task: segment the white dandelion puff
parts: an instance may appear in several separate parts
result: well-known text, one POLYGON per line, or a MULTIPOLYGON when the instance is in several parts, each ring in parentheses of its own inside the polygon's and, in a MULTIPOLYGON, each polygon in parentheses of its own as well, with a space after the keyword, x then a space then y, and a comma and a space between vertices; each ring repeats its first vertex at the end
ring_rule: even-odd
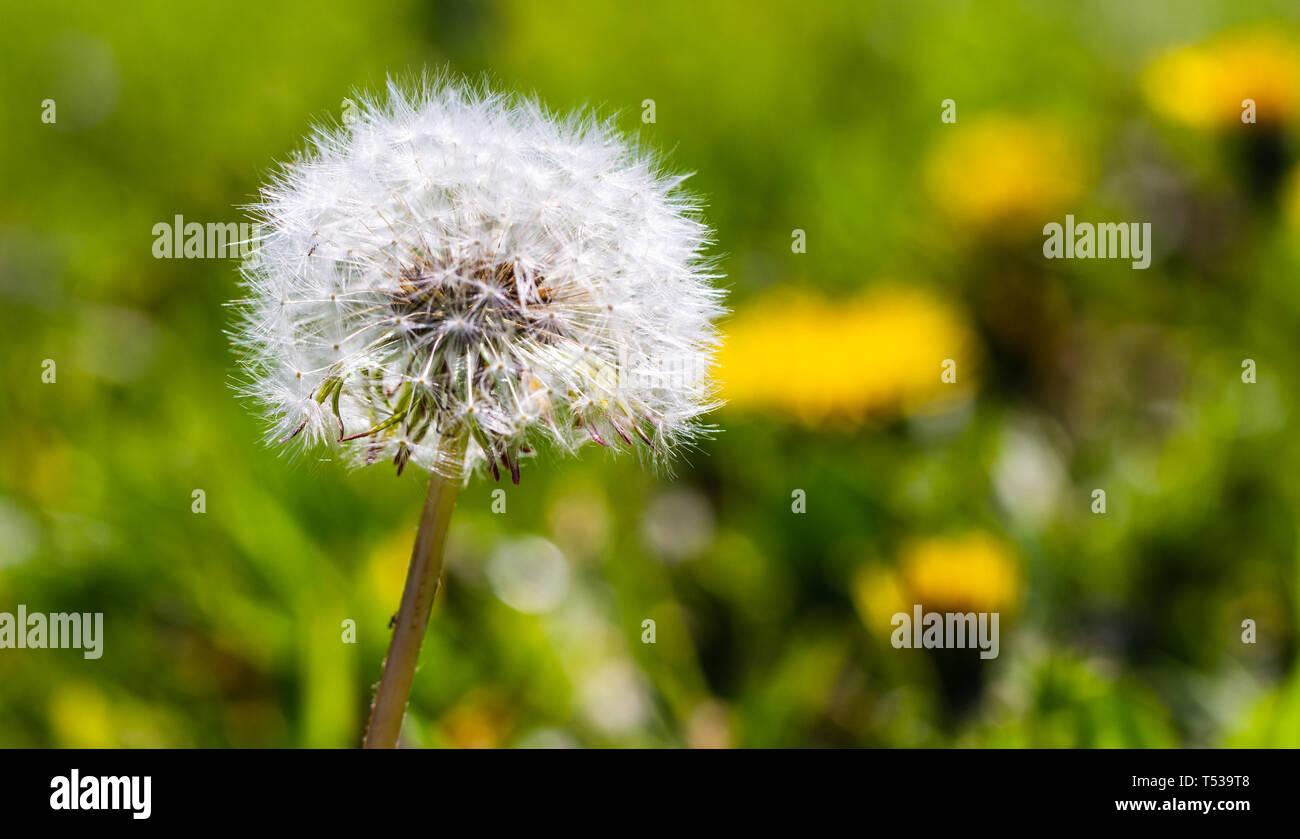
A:
POLYGON ((364 742, 369 749, 396 746, 438 580, 458 482, 484 470, 519 481, 520 460, 544 442, 568 452, 590 442, 614 448, 636 448, 661 463, 706 430, 700 417, 716 405, 710 369, 719 338, 713 321, 724 312, 705 249, 711 235, 682 184, 611 126, 586 114, 556 117, 532 99, 509 97, 440 77, 405 88, 390 82, 386 97, 363 98, 346 126, 314 131, 304 152, 283 166, 252 209, 260 224, 255 252, 242 268, 248 293, 234 339, 242 347, 248 375, 243 391, 260 402, 272 420, 268 439, 294 446, 342 447, 357 465, 391 460, 400 472, 410 461, 431 471, 425 503, 364 742))
POLYGON ((400 471, 409 461, 449 479, 505 469, 518 482, 520 460, 545 441, 570 452, 587 443, 642 450, 659 462, 706 430, 700 417, 717 405, 710 369, 719 338, 713 322, 724 312, 712 265, 704 253, 711 236, 683 182, 607 123, 584 113, 559 118, 534 100, 508 96, 441 77, 405 87, 390 81, 386 96, 360 98, 355 121, 311 134, 307 149, 280 168, 252 209, 261 227, 254 258, 242 268, 247 294, 234 338, 243 350, 248 375, 243 390, 262 404, 271 420, 268 440, 341 448, 359 465, 391 460, 400 471))

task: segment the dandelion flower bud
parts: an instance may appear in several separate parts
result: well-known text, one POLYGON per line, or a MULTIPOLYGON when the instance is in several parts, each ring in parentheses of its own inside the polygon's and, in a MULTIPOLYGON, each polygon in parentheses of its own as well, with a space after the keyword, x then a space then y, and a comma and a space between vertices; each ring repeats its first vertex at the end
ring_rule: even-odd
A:
POLYGON ((406 90, 390 82, 387 97, 363 99, 349 125, 314 131, 306 151, 283 166, 252 208, 261 226, 255 257, 242 268, 248 293, 235 339, 244 350, 249 379, 243 389, 264 406, 272 421, 269 440, 340 447, 359 465, 391 459, 400 471, 409 461, 449 478, 505 469, 518 481, 520 459, 544 441, 569 452, 590 441, 614 448, 637 448, 659 461, 702 433, 701 415, 716 407, 711 371, 722 295, 703 250, 711 238, 696 202, 679 188, 684 177, 669 175, 608 124, 581 113, 560 119, 532 100, 516 99, 439 77, 406 90))

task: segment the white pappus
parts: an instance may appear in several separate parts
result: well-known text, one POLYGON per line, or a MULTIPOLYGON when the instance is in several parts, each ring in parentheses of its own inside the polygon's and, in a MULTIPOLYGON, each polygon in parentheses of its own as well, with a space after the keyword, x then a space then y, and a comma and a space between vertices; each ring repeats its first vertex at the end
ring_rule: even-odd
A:
POLYGON ((581 113, 559 118, 532 99, 509 96, 443 76, 405 85, 390 81, 386 96, 361 98, 351 123, 313 131, 305 151, 282 166, 251 209, 260 226, 254 257, 242 268, 247 294, 233 338, 242 350, 247 375, 240 389, 263 405, 271 421, 269 441, 342 447, 358 465, 390 460, 401 470, 409 461, 451 479, 505 469, 518 481, 520 459, 545 440, 569 452, 590 441, 615 448, 638 448, 660 463, 706 429, 700 416, 717 406, 710 370, 719 339, 714 321, 724 312, 712 262, 703 253, 712 236, 682 181, 605 121, 581 113))

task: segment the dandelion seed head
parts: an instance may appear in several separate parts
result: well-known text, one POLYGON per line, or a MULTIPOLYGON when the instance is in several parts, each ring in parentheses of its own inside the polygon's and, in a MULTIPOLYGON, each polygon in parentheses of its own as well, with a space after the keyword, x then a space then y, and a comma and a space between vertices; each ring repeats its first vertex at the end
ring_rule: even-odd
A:
POLYGON ((412 463, 452 478, 503 468, 517 479, 520 459, 545 442, 568 452, 590 443, 639 451, 660 463, 707 431, 701 417, 717 405, 710 369, 719 339, 713 322, 725 311, 706 249, 711 235, 681 180, 605 122, 583 113, 559 118, 533 100, 507 96, 440 76, 407 87, 390 81, 386 95, 361 99, 354 122, 313 132, 306 150, 280 168, 252 209, 261 227, 256 257, 242 268, 247 294, 235 335, 248 373, 242 390, 263 405, 271 421, 267 439, 295 446, 341 447, 355 464, 412 463))

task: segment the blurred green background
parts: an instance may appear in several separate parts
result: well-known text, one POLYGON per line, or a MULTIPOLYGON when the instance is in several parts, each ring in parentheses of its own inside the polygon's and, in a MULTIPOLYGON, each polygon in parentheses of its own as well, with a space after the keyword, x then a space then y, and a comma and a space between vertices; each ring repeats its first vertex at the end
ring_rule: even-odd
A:
POLYGON ((280 3, 9 4, 0 49, 0 611, 104 612, 104 657, 87 661, 75 650, 0 650, 0 746, 357 746, 381 663, 422 496, 421 476, 377 468, 354 473, 316 456, 285 461, 260 444, 261 427, 233 395, 228 301, 239 295, 235 259, 153 259, 153 225, 173 220, 231 222, 316 119, 337 122, 343 98, 397 73, 443 66, 537 96, 559 110, 590 103, 685 171, 707 201, 734 314, 724 325, 722 432, 666 479, 595 450, 569 461, 526 462, 520 487, 477 481, 462 495, 404 735, 409 746, 1300 746, 1300 671, 1297 660, 1300 355, 1300 13, 1293 2, 666 3, 300 1, 280 3), (1001 612, 1001 655, 893 649, 888 616, 911 605, 1001 612), (1082 221, 1151 221, 1155 256, 1145 272, 1115 260, 1044 260, 1042 226, 1069 213, 1082 221), (1257 122, 1241 123, 1241 99, 1256 99, 1257 122), (56 100, 57 123, 41 122, 43 100, 56 100), (1242 621, 1255 621, 1257 643, 1242 643, 1242 621), (506 513, 491 512, 495 488, 505 488, 506 513), (955 100, 956 123, 941 121, 943 99, 955 100), (1093 513, 1093 490, 1106 490, 1106 513, 1093 513), (206 493, 206 513, 191 512, 193 490, 206 493), (57 382, 42 382, 44 360, 57 362, 57 382), (958 382, 939 381, 949 358, 958 382))

